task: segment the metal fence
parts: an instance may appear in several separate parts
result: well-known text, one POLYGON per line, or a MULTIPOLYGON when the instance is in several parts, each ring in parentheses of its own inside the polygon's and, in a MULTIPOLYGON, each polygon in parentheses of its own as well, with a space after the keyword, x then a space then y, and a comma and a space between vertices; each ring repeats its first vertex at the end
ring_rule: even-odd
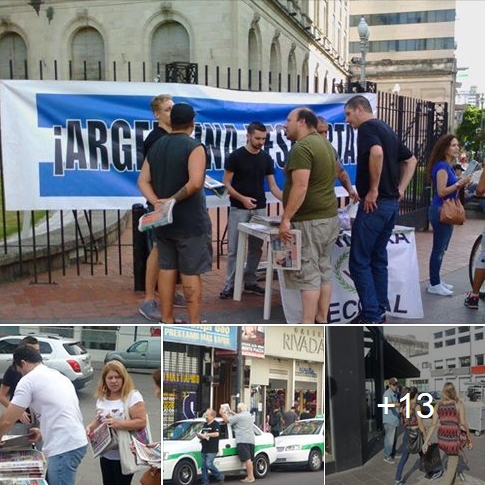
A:
MULTIPOLYGON (((68 266, 75 265, 78 275, 87 273, 93 275, 98 273, 98 265, 102 265, 104 274, 123 274, 127 267, 126 258, 132 259, 134 273, 144 270, 136 267, 132 251, 125 250, 134 246, 133 234, 125 229, 131 224, 131 213, 120 211, 52 211, 26 213, 5 211, 3 161, 0 151, 0 178, 1 200, 0 225, 0 282, 28 276, 33 276, 33 283, 55 283, 51 272, 60 268, 64 276, 68 266), (31 221, 42 220, 45 227, 41 234, 36 228, 35 223, 27 224, 26 219, 31 221), (57 219, 55 228, 50 226, 54 214, 57 219)), ((378 91, 378 117, 387 122, 414 152, 418 160, 418 168, 401 207, 400 223, 412 226, 419 230, 427 229, 428 222, 426 209, 429 203, 430 190, 425 181, 425 167, 431 148, 438 137, 446 131, 448 117, 447 104, 413 99, 378 91)), ((159 65, 157 80, 168 82, 200 83, 209 86, 240 90, 262 91, 264 77, 273 91, 282 91, 283 84, 291 87, 293 92, 309 92, 309 79, 289 76, 283 83, 281 74, 245 71, 238 69, 204 66, 201 74, 196 64, 175 63, 164 67, 159 65)), ((225 241, 225 208, 217 208, 212 215, 215 226, 213 231, 217 257, 216 262, 218 268, 225 241)), ((123 80, 133 81, 131 62, 122 63, 123 73, 114 61, 111 67, 112 81, 123 80)), ((324 90, 334 93, 356 92, 356 83, 346 85, 333 79, 330 86, 324 85, 324 90)), ((84 80, 108 80, 99 63, 99 71, 95 79, 84 64, 84 80)), ((142 81, 154 81, 147 78, 148 63, 142 63, 142 81)), ((61 80, 58 76, 58 63, 54 62, 53 71, 55 80, 61 80)), ((44 80, 44 66, 41 60, 39 66, 40 80, 44 80)), ((24 78, 30 80, 28 65, 26 60, 24 78)), ((69 78, 72 79, 73 67, 69 62, 69 78)))

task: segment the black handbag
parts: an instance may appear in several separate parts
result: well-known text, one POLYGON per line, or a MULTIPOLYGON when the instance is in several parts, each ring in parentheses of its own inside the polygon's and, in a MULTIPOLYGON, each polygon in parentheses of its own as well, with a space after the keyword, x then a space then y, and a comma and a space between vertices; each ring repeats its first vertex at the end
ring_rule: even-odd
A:
POLYGON ((408 429, 408 437, 406 442, 406 446, 407 450, 410 454, 416 454, 420 452, 422 448, 424 441, 423 435, 419 429, 408 429))

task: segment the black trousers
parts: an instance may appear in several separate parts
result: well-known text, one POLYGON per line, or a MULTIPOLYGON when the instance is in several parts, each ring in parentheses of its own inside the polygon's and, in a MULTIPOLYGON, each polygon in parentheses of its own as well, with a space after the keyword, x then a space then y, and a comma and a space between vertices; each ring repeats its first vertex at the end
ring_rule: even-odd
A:
POLYGON ((102 475, 103 485, 130 485, 134 474, 123 475, 121 471, 121 464, 119 460, 111 460, 101 457, 100 459, 100 463, 102 475))

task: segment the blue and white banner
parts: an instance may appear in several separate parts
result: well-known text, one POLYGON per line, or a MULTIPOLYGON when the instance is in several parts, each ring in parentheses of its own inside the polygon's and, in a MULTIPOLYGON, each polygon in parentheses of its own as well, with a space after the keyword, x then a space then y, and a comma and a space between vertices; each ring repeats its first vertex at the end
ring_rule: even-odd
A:
MULTIPOLYGON (((298 106, 308 106, 330 122, 329 137, 352 181, 355 177, 355 131, 345 123, 344 103, 352 95, 336 95, 235 91, 196 85, 117 82, 37 81, 0 81, 1 132, 6 206, 7 210, 58 209, 129 209, 135 203, 144 203, 136 184, 143 160, 142 153, 143 141, 155 123, 150 106, 151 99, 158 94, 170 93, 176 102, 187 102, 193 105, 197 114, 194 136, 205 144, 210 155, 208 175, 222 181, 225 158, 235 149, 246 143, 246 125, 257 119, 268 127, 268 137, 264 148, 274 160, 278 185, 282 188, 284 183, 283 169, 291 144, 285 137, 283 126, 289 111, 298 106)), ((209 195, 208 206, 226 205, 228 201, 209 195)), ((369 98, 375 110, 377 96, 369 93, 369 98)))
POLYGON ((234 326, 226 326, 222 325, 216 326, 203 326, 193 325, 185 327, 180 325, 163 325, 163 341, 194 345, 212 347, 220 349, 224 349, 234 351, 237 349, 237 333, 240 327, 234 326))

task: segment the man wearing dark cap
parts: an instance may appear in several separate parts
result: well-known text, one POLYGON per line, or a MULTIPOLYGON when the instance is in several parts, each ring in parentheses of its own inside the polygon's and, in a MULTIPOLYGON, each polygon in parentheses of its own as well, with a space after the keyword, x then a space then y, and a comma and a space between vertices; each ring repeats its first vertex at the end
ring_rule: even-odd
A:
POLYGON ((180 272, 186 300, 189 320, 187 323, 201 323, 200 308, 202 297, 202 287, 201 274, 210 271, 212 258, 211 231, 211 223, 207 211, 204 189, 206 162, 206 151, 200 142, 190 137, 194 127, 195 112, 190 104, 178 103, 173 105, 170 115, 172 132, 156 141, 149 152, 138 179, 138 185, 145 198, 157 209, 164 202, 171 199, 176 201, 173 210, 173 224, 156 228, 160 271, 158 284, 162 313, 162 323, 186 323, 174 320, 173 303, 177 271, 180 272))
POLYGON ((391 464, 395 463, 397 436, 397 431, 399 424, 399 404, 397 391, 398 389, 398 381, 395 377, 391 377, 388 381, 389 385, 388 389, 384 393, 382 403, 385 403, 387 398, 387 403, 392 403, 396 406, 389 408, 383 408, 384 445, 384 461, 391 464))

